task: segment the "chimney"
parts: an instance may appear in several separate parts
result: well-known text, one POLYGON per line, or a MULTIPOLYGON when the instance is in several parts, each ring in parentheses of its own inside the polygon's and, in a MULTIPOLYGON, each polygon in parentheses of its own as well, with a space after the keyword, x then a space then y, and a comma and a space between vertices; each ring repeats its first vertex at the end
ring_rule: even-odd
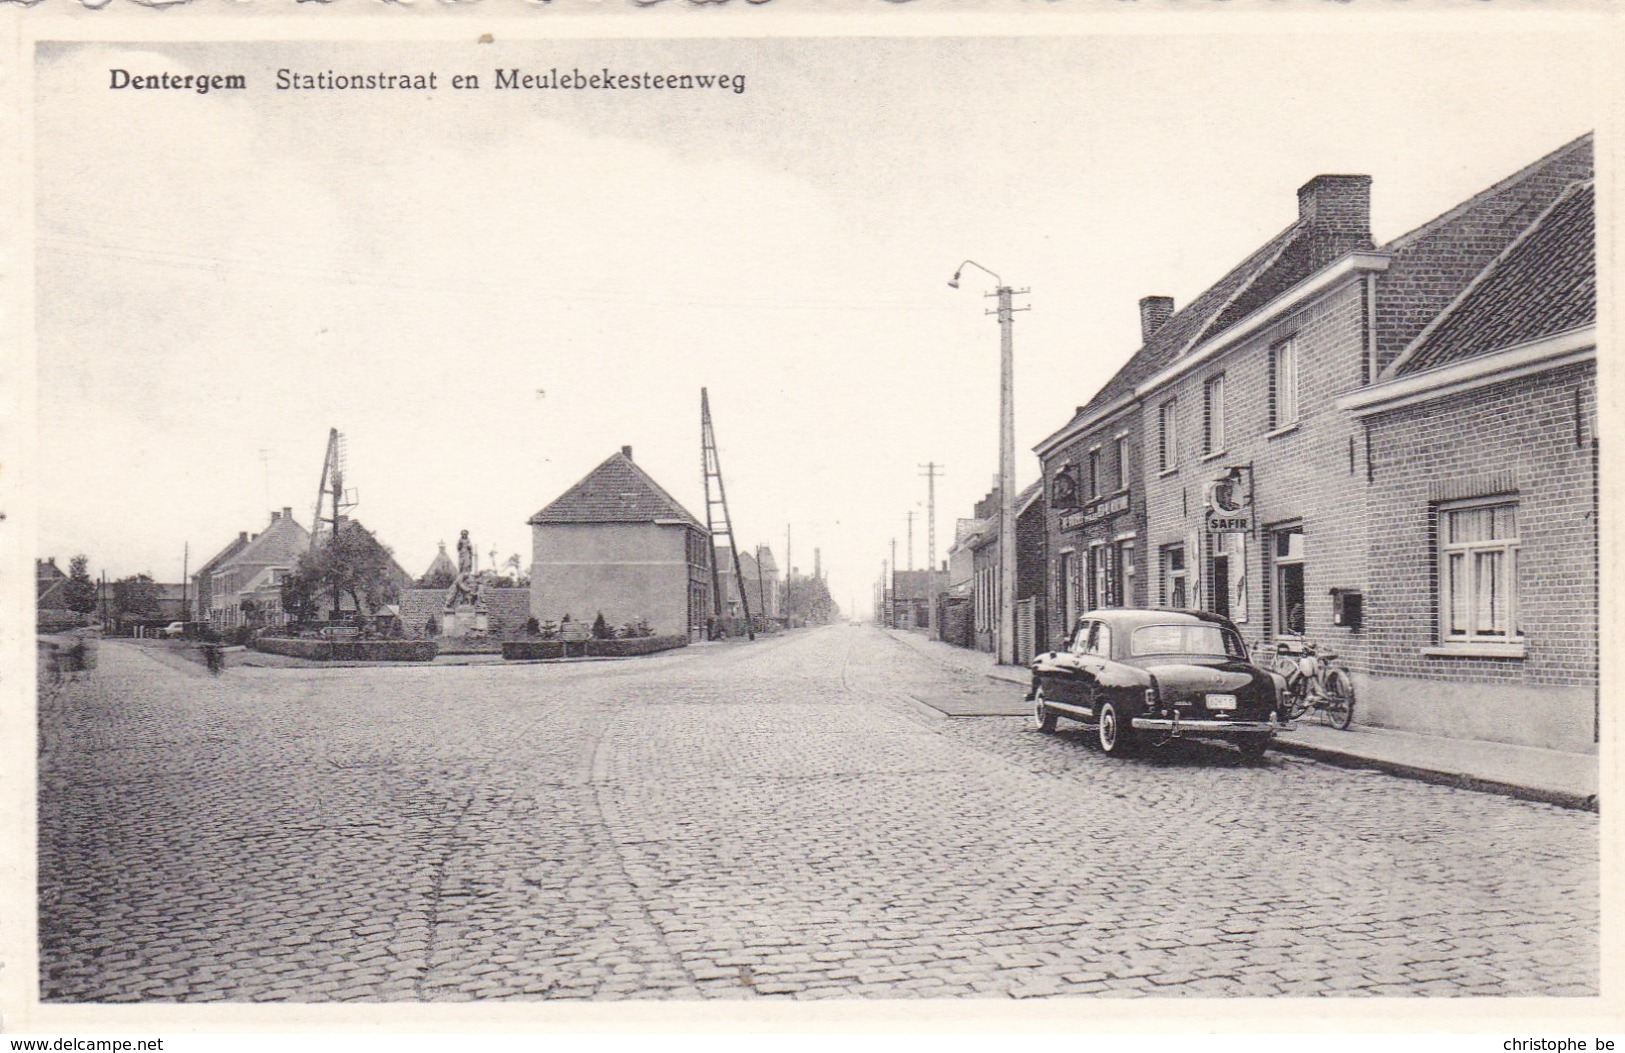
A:
POLYGON ((1172 297, 1164 296, 1148 296, 1140 299, 1139 304, 1142 335, 1142 342, 1149 342, 1153 334, 1159 330, 1174 314, 1174 301, 1172 297))
POLYGON ((1370 224, 1370 195, 1371 177, 1367 175, 1318 175, 1298 189, 1299 223, 1308 236, 1310 268, 1317 271, 1350 251, 1372 247, 1370 224))
POLYGON ((270 513, 271 519, 273 523, 279 520, 281 516, 281 512, 273 511, 270 513))
POLYGON ((239 539, 244 542, 247 542, 249 539, 249 535, 247 531, 240 531, 239 535, 239 539))
POLYGON ((629 460, 633 460, 633 448, 629 445, 623 445, 621 448, 622 455, 629 460))
POLYGON ((284 506, 282 510, 282 518, 291 520, 291 513, 292 511, 291 506, 284 506))

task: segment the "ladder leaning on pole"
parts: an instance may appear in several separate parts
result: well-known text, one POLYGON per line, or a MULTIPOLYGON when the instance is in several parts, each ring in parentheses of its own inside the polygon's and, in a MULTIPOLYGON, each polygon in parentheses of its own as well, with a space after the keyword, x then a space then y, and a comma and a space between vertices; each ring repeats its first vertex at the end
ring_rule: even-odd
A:
POLYGON ((733 573, 749 639, 754 640, 754 630, 737 547, 732 531, 709 406, 707 389, 702 387, 702 457, 706 498, 706 521, 710 538, 714 612, 719 620, 723 617, 723 597, 721 587, 721 571, 717 564, 716 549, 719 538, 725 538, 733 568, 733 573), (720 507, 721 526, 719 530, 716 513, 720 507))

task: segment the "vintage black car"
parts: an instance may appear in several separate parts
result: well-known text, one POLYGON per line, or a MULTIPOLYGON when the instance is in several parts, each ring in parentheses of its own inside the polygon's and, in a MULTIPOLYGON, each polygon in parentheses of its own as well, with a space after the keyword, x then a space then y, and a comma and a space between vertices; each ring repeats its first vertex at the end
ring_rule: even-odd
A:
POLYGON ((1042 731, 1053 731, 1060 716, 1094 727, 1102 752, 1121 756, 1141 744, 1161 744, 1176 738, 1214 738, 1234 742, 1245 754, 1262 755, 1276 734, 1291 728, 1281 717, 1282 677, 1253 665, 1239 633, 1227 618, 1203 611, 1104 609, 1082 615, 1065 650, 1039 654, 1032 665, 1033 724, 1042 731))

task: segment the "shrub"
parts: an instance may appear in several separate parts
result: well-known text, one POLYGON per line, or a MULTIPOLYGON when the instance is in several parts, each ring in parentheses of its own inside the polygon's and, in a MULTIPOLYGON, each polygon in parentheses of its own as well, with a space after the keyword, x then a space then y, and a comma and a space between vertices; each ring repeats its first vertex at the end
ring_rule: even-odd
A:
POLYGON ((602 612, 599 612, 592 626, 592 634, 594 639, 603 640, 614 638, 614 633, 608 624, 602 612))
POLYGON ((535 636, 540 635, 542 631, 541 626, 537 618, 533 616, 526 621, 525 630, 528 635, 535 636))
POLYGON ((437 619, 431 614, 425 622, 424 631, 425 636, 432 638, 439 635, 440 631, 440 626, 437 619))

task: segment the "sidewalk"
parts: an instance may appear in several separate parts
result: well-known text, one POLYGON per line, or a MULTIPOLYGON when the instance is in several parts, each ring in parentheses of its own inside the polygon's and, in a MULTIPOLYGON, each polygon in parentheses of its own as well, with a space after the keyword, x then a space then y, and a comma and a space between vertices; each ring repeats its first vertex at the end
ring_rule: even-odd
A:
MULTIPOLYGON (((1351 768, 1373 768, 1407 778, 1550 803, 1569 808, 1598 811, 1599 760, 1595 754, 1579 754, 1477 740, 1461 740, 1358 725, 1342 732, 1310 721, 1300 721, 1293 730, 1277 737, 1274 747, 1281 751, 1351 768)), ((996 665, 992 654, 964 649, 900 630, 883 630, 901 644, 950 668, 1026 688, 1030 680, 1026 668, 996 665)))

